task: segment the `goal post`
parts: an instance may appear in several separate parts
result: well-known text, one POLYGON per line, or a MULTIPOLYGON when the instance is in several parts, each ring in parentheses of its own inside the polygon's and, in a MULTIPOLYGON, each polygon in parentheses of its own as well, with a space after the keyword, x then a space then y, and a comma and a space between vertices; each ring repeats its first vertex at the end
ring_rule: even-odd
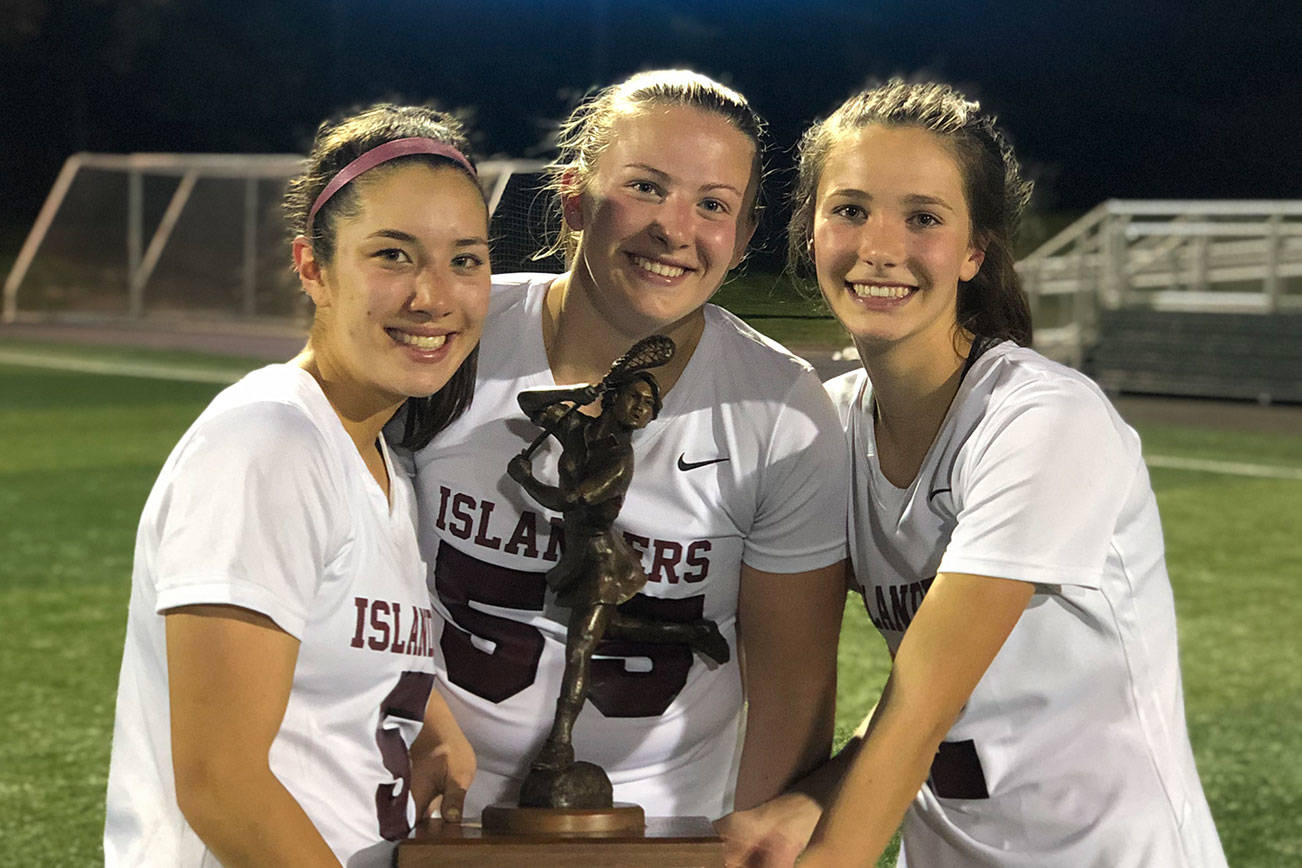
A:
MULTIPOLYGON (((304 305, 291 271, 280 205, 285 183, 303 169, 303 156, 294 154, 77 153, 65 161, 4 282, 2 319, 9 324, 22 318, 101 317, 140 319, 155 316, 198 316, 237 319, 298 318, 304 305)), ((479 164, 480 181, 489 200, 495 271, 529 268, 529 256, 543 244, 539 224, 546 196, 541 190, 543 162, 519 160, 486 160, 479 164)))

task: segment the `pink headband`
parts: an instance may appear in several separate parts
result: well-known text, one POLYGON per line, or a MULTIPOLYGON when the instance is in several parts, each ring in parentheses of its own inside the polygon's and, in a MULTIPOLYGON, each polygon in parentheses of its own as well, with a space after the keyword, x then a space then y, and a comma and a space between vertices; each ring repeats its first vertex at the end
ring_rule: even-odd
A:
POLYGON ((467 158, 453 146, 430 138, 420 137, 409 137, 389 141, 365 152, 349 163, 332 178, 313 203, 306 222, 305 234, 310 238, 315 215, 322 206, 347 184, 362 174, 383 163, 399 157, 418 154, 426 154, 442 156, 452 160, 465 169, 477 180, 477 173, 467 158))

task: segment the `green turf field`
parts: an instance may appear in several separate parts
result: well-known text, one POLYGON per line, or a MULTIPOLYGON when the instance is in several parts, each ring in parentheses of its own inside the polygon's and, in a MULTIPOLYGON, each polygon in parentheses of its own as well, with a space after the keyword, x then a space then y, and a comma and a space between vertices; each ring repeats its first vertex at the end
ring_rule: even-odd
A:
MULTIPOLYGON (((0 364, 0 641, 0 722, 6 734, 0 745, 0 865, 90 865, 99 861, 105 779, 136 520, 148 490, 171 445, 220 386, 154 378, 97 375, 0 364)), ((1302 641, 1302 600, 1297 592, 1302 547, 1297 528, 1302 509, 1302 481, 1264 479, 1155 468, 1153 476, 1163 514, 1180 622, 1188 717, 1203 780, 1232 866, 1275 866, 1302 863, 1302 760, 1302 641)), ((1141 429, 1149 454, 1213 458, 1302 469, 1302 438, 1152 425, 1141 429)), ((844 737, 873 702, 887 672, 884 649, 854 598, 846 611, 837 735, 844 737)), ((185 366, 226 372, 239 364, 170 354, 113 351, 112 358, 174 369, 185 366)), ((28 346, 0 340, 0 351, 28 346)))

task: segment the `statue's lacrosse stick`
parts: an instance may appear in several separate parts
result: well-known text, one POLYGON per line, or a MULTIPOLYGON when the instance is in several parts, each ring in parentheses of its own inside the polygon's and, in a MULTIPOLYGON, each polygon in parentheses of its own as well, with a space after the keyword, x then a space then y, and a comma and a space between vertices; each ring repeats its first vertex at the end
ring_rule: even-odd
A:
MULTIPOLYGON (((629 374, 664 365, 673 358, 675 347, 674 341, 665 335, 655 334, 639 340, 627 351, 613 362, 607 373, 595 387, 590 387, 591 397, 585 403, 589 403, 614 387, 629 374)), ((527 459, 533 454, 562 421, 578 410, 581 404, 576 400, 567 412, 551 426, 545 427, 521 454, 527 459)))

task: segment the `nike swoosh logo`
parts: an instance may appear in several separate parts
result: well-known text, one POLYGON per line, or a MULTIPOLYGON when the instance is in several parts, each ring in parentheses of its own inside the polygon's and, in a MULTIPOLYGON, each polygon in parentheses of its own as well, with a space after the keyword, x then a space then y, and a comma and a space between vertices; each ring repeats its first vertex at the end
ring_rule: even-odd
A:
POLYGON ((938 495, 944 493, 948 493, 952 491, 952 488, 941 488, 932 491, 928 497, 928 504, 938 495))
POLYGON ((686 471, 713 464, 729 461, 730 457, 726 457, 694 462, 689 462, 685 460, 685 453, 681 453, 677 461, 677 466, 680 471, 686 471))

